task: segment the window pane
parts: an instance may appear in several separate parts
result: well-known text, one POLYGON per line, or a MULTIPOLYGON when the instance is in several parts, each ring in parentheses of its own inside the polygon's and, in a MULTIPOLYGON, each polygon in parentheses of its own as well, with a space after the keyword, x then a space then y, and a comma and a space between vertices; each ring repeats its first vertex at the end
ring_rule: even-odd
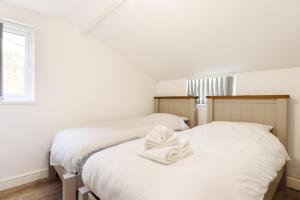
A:
POLYGON ((25 56, 26 40, 25 36, 6 32, 3 32, 3 67, 4 65, 3 72, 3 91, 5 97, 7 95, 12 96, 20 96, 25 94, 25 56))

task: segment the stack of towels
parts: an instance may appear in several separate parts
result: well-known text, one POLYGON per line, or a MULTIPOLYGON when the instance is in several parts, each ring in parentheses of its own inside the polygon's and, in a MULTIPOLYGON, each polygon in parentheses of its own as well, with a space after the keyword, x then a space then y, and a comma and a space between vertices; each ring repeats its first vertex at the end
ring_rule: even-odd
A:
POLYGON ((161 125, 157 125, 145 138, 144 146, 138 153, 139 156, 164 164, 168 165, 174 163, 179 160, 187 157, 193 154, 189 141, 185 139, 180 139, 177 133, 176 133, 171 129, 167 127, 161 125))

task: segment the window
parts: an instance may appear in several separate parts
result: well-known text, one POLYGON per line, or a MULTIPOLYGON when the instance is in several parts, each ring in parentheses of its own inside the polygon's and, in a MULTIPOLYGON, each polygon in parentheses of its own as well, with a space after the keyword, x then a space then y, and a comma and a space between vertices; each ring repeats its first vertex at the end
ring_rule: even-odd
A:
POLYGON ((4 20, 0 20, 0 84, 0 88, 1 102, 30 102, 34 101, 34 71, 33 60, 34 62, 33 53, 33 31, 32 27, 27 26, 4 20))
POLYGON ((206 96, 227 96, 234 95, 235 93, 235 76, 229 75, 225 75, 227 76, 220 76, 208 77, 195 80, 188 80, 187 95, 192 96, 198 96, 198 103, 201 104, 206 104, 207 102, 206 96))

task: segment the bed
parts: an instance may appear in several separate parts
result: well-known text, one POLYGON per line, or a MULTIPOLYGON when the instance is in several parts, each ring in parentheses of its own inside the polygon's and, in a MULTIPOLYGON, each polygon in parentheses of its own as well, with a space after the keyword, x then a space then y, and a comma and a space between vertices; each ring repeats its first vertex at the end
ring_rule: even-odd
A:
POLYGON ((94 154, 85 165, 83 172, 83 179, 86 186, 80 190, 80 199, 94 199, 94 195, 101 197, 101 200, 136 200, 141 199, 146 200, 155 199, 159 200, 168 199, 188 199, 192 200, 201 199, 261 199, 268 200, 272 198, 281 180, 285 178, 284 173, 284 165, 288 157, 285 149, 287 134, 287 117, 288 95, 265 95, 262 96, 208 97, 208 122, 213 122, 207 125, 182 132, 182 137, 189 138, 195 150, 195 155, 169 166, 163 166, 136 156, 137 148, 143 144, 143 139, 131 141, 111 148, 111 149, 94 154), (253 124, 258 126, 267 127, 261 124, 272 125, 272 130, 262 130, 253 128, 253 124), (247 124, 240 122, 251 122, 251 127, 247 124), (122 167, 118 167, 117 163, 122 163, 122 167))
POLYGON ((156 125, 159 124, 164 124, 170 127, 175 131, 183 130, 188 128, 187 124, 191 127, 195 127, 195 119, 196 115, 195 111, 196 101, 196 97, 165 97, 160 98, 155 98, 155 113, 149 115, 131 119, 124 120, 110 121, 90 124, 76 128, 67 129, 62 131, 55 136, 49 155, 49 175, 50 179, 54 179, 57 175, 62 180, 63 186, 63 200, 72 200, 76 199, 76 191, 83 185, 81 177, 81 171, 87 159, 92 155, 97 152, 125 142, 142 137, 156 125))

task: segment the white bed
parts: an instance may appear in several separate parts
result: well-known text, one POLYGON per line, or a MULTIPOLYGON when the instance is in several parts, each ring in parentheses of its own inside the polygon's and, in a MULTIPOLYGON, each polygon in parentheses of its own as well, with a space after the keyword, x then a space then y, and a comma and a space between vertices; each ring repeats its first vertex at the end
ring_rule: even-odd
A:
POLYGON ((187 128, 186 123, 191 127, 196 126, 196 113, 195 109, 197 97, 155 97, 154 102, 155 113, 148 116, 133 119, 116 121, 103 122, 95 124, 90 124, 84 127, 72 129, 68 129, 61 132, 55 137, 49 156, 49 178, 54 179, 58 175, 62 182, 62 200, 72 200, 76 199, 77 193, 77 189, 83 186, 81 175, 81 169, 87 159, 94 153, 121 143, 142 137, 154 126, 158 124, 163 124, 171 128, 175 131, 179 130, 183 130, 187 128))
POLYGON ((90 157, 84 167, 82 177, 85 184, 88 188, 102 200, 166 200, 170 199, 175 200, 181 200, 185 199, 192 200, 206 199, 213 200, 225 199, 236 200, 262 200, 268 188, 269 184, 277 176, 277 172, 283 167, 288 157, 285 148, 275 136, 260 127, 244 124, 236 124, 220 122, 213 122, 213 123, 182 132, 181 136, 189 139, 192 145, 194 151, 194 155, 168 166, 162 165, 152 161, 137 156, 137 150, 143 146, 143 139, 128 142, 97 153, 90 157))

